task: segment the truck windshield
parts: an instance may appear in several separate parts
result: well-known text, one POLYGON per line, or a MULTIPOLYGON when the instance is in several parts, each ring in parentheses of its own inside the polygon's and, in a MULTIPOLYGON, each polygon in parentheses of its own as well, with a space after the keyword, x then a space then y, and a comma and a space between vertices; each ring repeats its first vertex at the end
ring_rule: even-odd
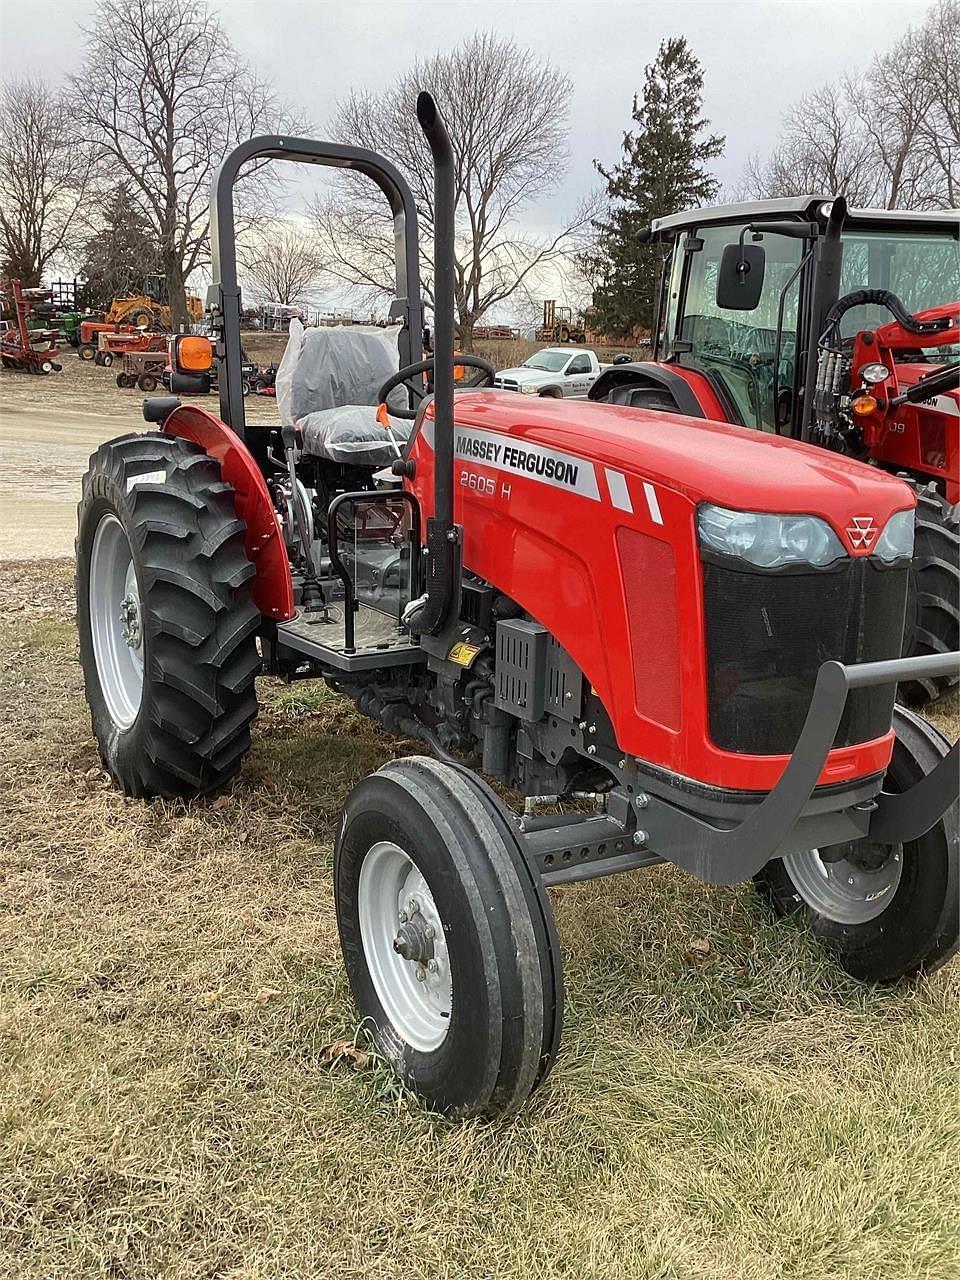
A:
POLYGON ((559 372, 565 365, 570 358, 569 353, 548 350, 536 353, 523 362, 523 367, 552 372, 559 372))
POLYGON ((788 283, 776 385, 786 391, 794 387, 799 280, 797 271, 804 249, 804 241, 777 235, 763 236, 766 261, 762 294, 758 305, 753 311, 733 311, 720 308, 716 302, 717 275, 724 246, 737 241, 741 226, 702 227, 695 233, 704 247, 691 253, 683 305, 683 316, 677 335, 676 357, 681 364, 705 371, 722 385, 744 425, 775 432, 774 393, 774 363, 778 309, 782 290, 788 283))
MULTIPOLYGON (((840 295, 862 288, 885 289, 898 296, 909 312, 913 313, 960 299, 960 239, 944 232, 878 231, 845 230, 842 237, 843 253, 840 288, 840 295)), ((859 331, 888 323, 893 318, 884 308, 873 306, 852 308, 843 318, 840 329, 844 337, 852 337, 859 331)), ((949 358, 942 349, 932 349, 938 357, 949 358)))

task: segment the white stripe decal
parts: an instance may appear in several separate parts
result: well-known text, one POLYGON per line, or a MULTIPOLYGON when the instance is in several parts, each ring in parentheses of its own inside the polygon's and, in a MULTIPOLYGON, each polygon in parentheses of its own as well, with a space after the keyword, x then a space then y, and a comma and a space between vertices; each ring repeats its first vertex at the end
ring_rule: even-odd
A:
POLYGON ((656 493, 654 487, 651 483, 644 481, 643 486, 644 492, 647 502, 649 513, 652 520, 655 524, 663 525, 663 520, 656 493))
POLYGON ((605 475, 612 503, 616 508, 632 514, 633 508, 625 476, 618 471, 605 468, 605 475))

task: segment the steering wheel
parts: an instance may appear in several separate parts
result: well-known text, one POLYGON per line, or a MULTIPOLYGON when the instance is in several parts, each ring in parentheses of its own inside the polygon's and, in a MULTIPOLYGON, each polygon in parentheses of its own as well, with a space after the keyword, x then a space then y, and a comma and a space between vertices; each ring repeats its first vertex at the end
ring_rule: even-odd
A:
MULTIPOLYGON (((403 385, 416 396, 416 407, 412 409, 406 408, 389 408, 390 415, 398 418, 411 420, 415 418, 420 405, 428 393, 424 389, 422 382, 415 381, 416 374, 433 373, 435 369, 435 359, 431 358, 417 363, 402 367, 381 386, 378 394, 380 404, 386 403, 389 393, 397 387, 403 385)), ((456 354, 453 364, 478 369, 483 376, 459 385, 473 388, 493 385, 496 372, 493 365, 483 358, 467 354, 456 354)))

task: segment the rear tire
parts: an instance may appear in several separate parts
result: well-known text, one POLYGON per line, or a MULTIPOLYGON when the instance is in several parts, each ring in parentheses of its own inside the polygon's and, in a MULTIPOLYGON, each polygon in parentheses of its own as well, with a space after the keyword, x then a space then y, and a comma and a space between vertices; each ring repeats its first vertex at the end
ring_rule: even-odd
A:
POLYGON ((255 573, 244 551, 244 525, 236 516, 233 489, 222 480, 219 463, 192 442, 153 433, 123 437, 106 443, 91 457, 79 507, 76 590, 81 662, 94 731, 105 767, 127 796, 196 796, 219 788, 237 772, 250 743, 249 726, 257 711, 254 682, 261 665, 255 639, 260 617, 244 586, 255 573))
MULTIPOLYGON (((960 646, 960 513, 956 506, 950 506, 931 484, 917 491, 917 501, 914 558, 909 582, 903 650, 905 656, 956 651, 960 646)), ((958 675, 954 675, 910 681, 899 686, 898 697, 908 706, 922 708, 958 683, 958 675)))
POLYGON ((545 1078, 558 1048, 562 1021, 562 977, 550 906, 537 877, 531 871, 500 805, 473 775, 427 757, 413 757, 390 762, 356 786, 346 804, 335 850, 334 871, 337 917, 345 964, 358 1009, 376 1047, 402 1081, 432 1107, 456 1118, 503 1115, 516 1110, 545 1078), (399 955, 394 938, 408 950, 399 955))
MULTIPOLYGON (((860 980, 888 983, 919 972, 932 972, 957 952, 960 935, 960 841, 958 837, 958 805, 956 801, 935 826, 918 840, 889 849, 886 863, 865 870, 861 860, 821 861, 815 850, 770 862, 754 879, 759 890, 779 915, 800 914, 847 972, 860 980)), ((897 736, 892 760, 884 780, 884 790, 903 791, 931 771, 951 746, 937 729, 904 707, 895 707, 894 724, 897 736)))

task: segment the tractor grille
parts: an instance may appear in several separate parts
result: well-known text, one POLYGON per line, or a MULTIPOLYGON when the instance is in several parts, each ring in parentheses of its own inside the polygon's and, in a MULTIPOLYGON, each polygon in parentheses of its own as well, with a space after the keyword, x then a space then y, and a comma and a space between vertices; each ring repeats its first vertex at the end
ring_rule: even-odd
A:
MULTIPOLYGON (((881 568, 866 558, 850 558, 827 570, 781 573, 746 572, 704 557, 704 586, 710 735, 717 747, 734 752, 765 755, 792 754, 807 712, 819 666, 829 658, 849 663, 891 659, 900 656, 908 573, 908 568, 881 568)), ((888 685, 850 691, 834 745, 845 746, 882 737, 890 726, 895 687, 888 685)))

